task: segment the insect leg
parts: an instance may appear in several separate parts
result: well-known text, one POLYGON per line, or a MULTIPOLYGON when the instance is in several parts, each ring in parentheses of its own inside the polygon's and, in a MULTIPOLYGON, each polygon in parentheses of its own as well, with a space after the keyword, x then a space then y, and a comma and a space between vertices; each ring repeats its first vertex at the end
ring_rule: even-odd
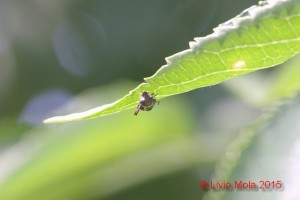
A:
POLYGON ((139 104, 136 109, 134 113, 135 116, 138 115, 139 111, 141 107, 141 104, 139 104))

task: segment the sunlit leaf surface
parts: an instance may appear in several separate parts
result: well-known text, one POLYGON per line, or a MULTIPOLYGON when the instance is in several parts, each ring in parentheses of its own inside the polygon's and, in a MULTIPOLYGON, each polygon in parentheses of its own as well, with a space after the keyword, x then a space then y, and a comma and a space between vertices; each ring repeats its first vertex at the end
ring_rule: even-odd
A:
POLYGON ((197 38, 190 43, 190 49, 178 53, 166 59, 167 65, 163 66, 152 76, 145 79, 146 83, 143 83, 133 90, 127 95, 113 103, 104 105, 84 112, 63 116, 55 117, 45 120, 45 123, 63 122, 84 119, 88 119, 107 115, 122 111, 137 106, 140 95, 144 90, 157 94, 156 98, 161 99, 173 95, 182 93, 202 87, 214 85, 226 80, 261 69, 271 67, 281 63, 292 57, 300 51, 300 4, 298 0, 281 0, 279 1, 272 1, 262 3, 258 6, 254 6, 244 11, 238 16, 214 29, 214 33, 205 37, 197 38))

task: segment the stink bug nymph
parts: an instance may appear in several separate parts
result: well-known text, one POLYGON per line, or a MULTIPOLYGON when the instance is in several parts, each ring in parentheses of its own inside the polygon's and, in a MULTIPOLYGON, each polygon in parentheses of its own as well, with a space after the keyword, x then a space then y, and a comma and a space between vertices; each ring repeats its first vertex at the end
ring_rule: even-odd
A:
POLYGON ((138 105, 134 113, 134 115, 137 115, 138 114, 140 110, 147 111, 148 111, 152 110, 156 103, 160 104, 158 103, 160 102, 156 100, 155 97, 157 95, 151 94, 150 95, 147 91, 143 91, 142 95, 140 96, 140 100, 138 105))

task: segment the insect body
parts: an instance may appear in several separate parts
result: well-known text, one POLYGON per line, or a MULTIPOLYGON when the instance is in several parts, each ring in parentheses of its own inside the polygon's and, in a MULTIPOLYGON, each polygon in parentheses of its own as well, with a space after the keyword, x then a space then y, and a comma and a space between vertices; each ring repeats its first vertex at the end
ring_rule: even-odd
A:
POLYGON ((147 111, 148 111, 152 110, 156 103, 160 104, 158 103, 160 102, 156 100, 155 97, 157 95, 151 94, 150 95, 147 91, 143 91, 142 95, 141 95, 139 103, 134 113, 134 115, 137 115, 140 110, 147 111))

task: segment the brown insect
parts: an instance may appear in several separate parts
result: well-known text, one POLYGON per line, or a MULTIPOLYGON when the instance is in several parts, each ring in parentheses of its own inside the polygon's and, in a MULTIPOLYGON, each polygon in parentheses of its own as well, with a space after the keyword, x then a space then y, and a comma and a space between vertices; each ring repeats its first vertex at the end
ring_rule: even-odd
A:
POLYGON ((142 95, 141 95, 139 103, 134 113, 134 115, 138 115, 139 111, 141 110, 145 111, 149 111, 152 110, 156 103, 159 104, 159 100, 158 102, 155 98, 156 94, 155 96, 152 92, 152 94, 150 94, 146 91, 143 91, 142 95))

